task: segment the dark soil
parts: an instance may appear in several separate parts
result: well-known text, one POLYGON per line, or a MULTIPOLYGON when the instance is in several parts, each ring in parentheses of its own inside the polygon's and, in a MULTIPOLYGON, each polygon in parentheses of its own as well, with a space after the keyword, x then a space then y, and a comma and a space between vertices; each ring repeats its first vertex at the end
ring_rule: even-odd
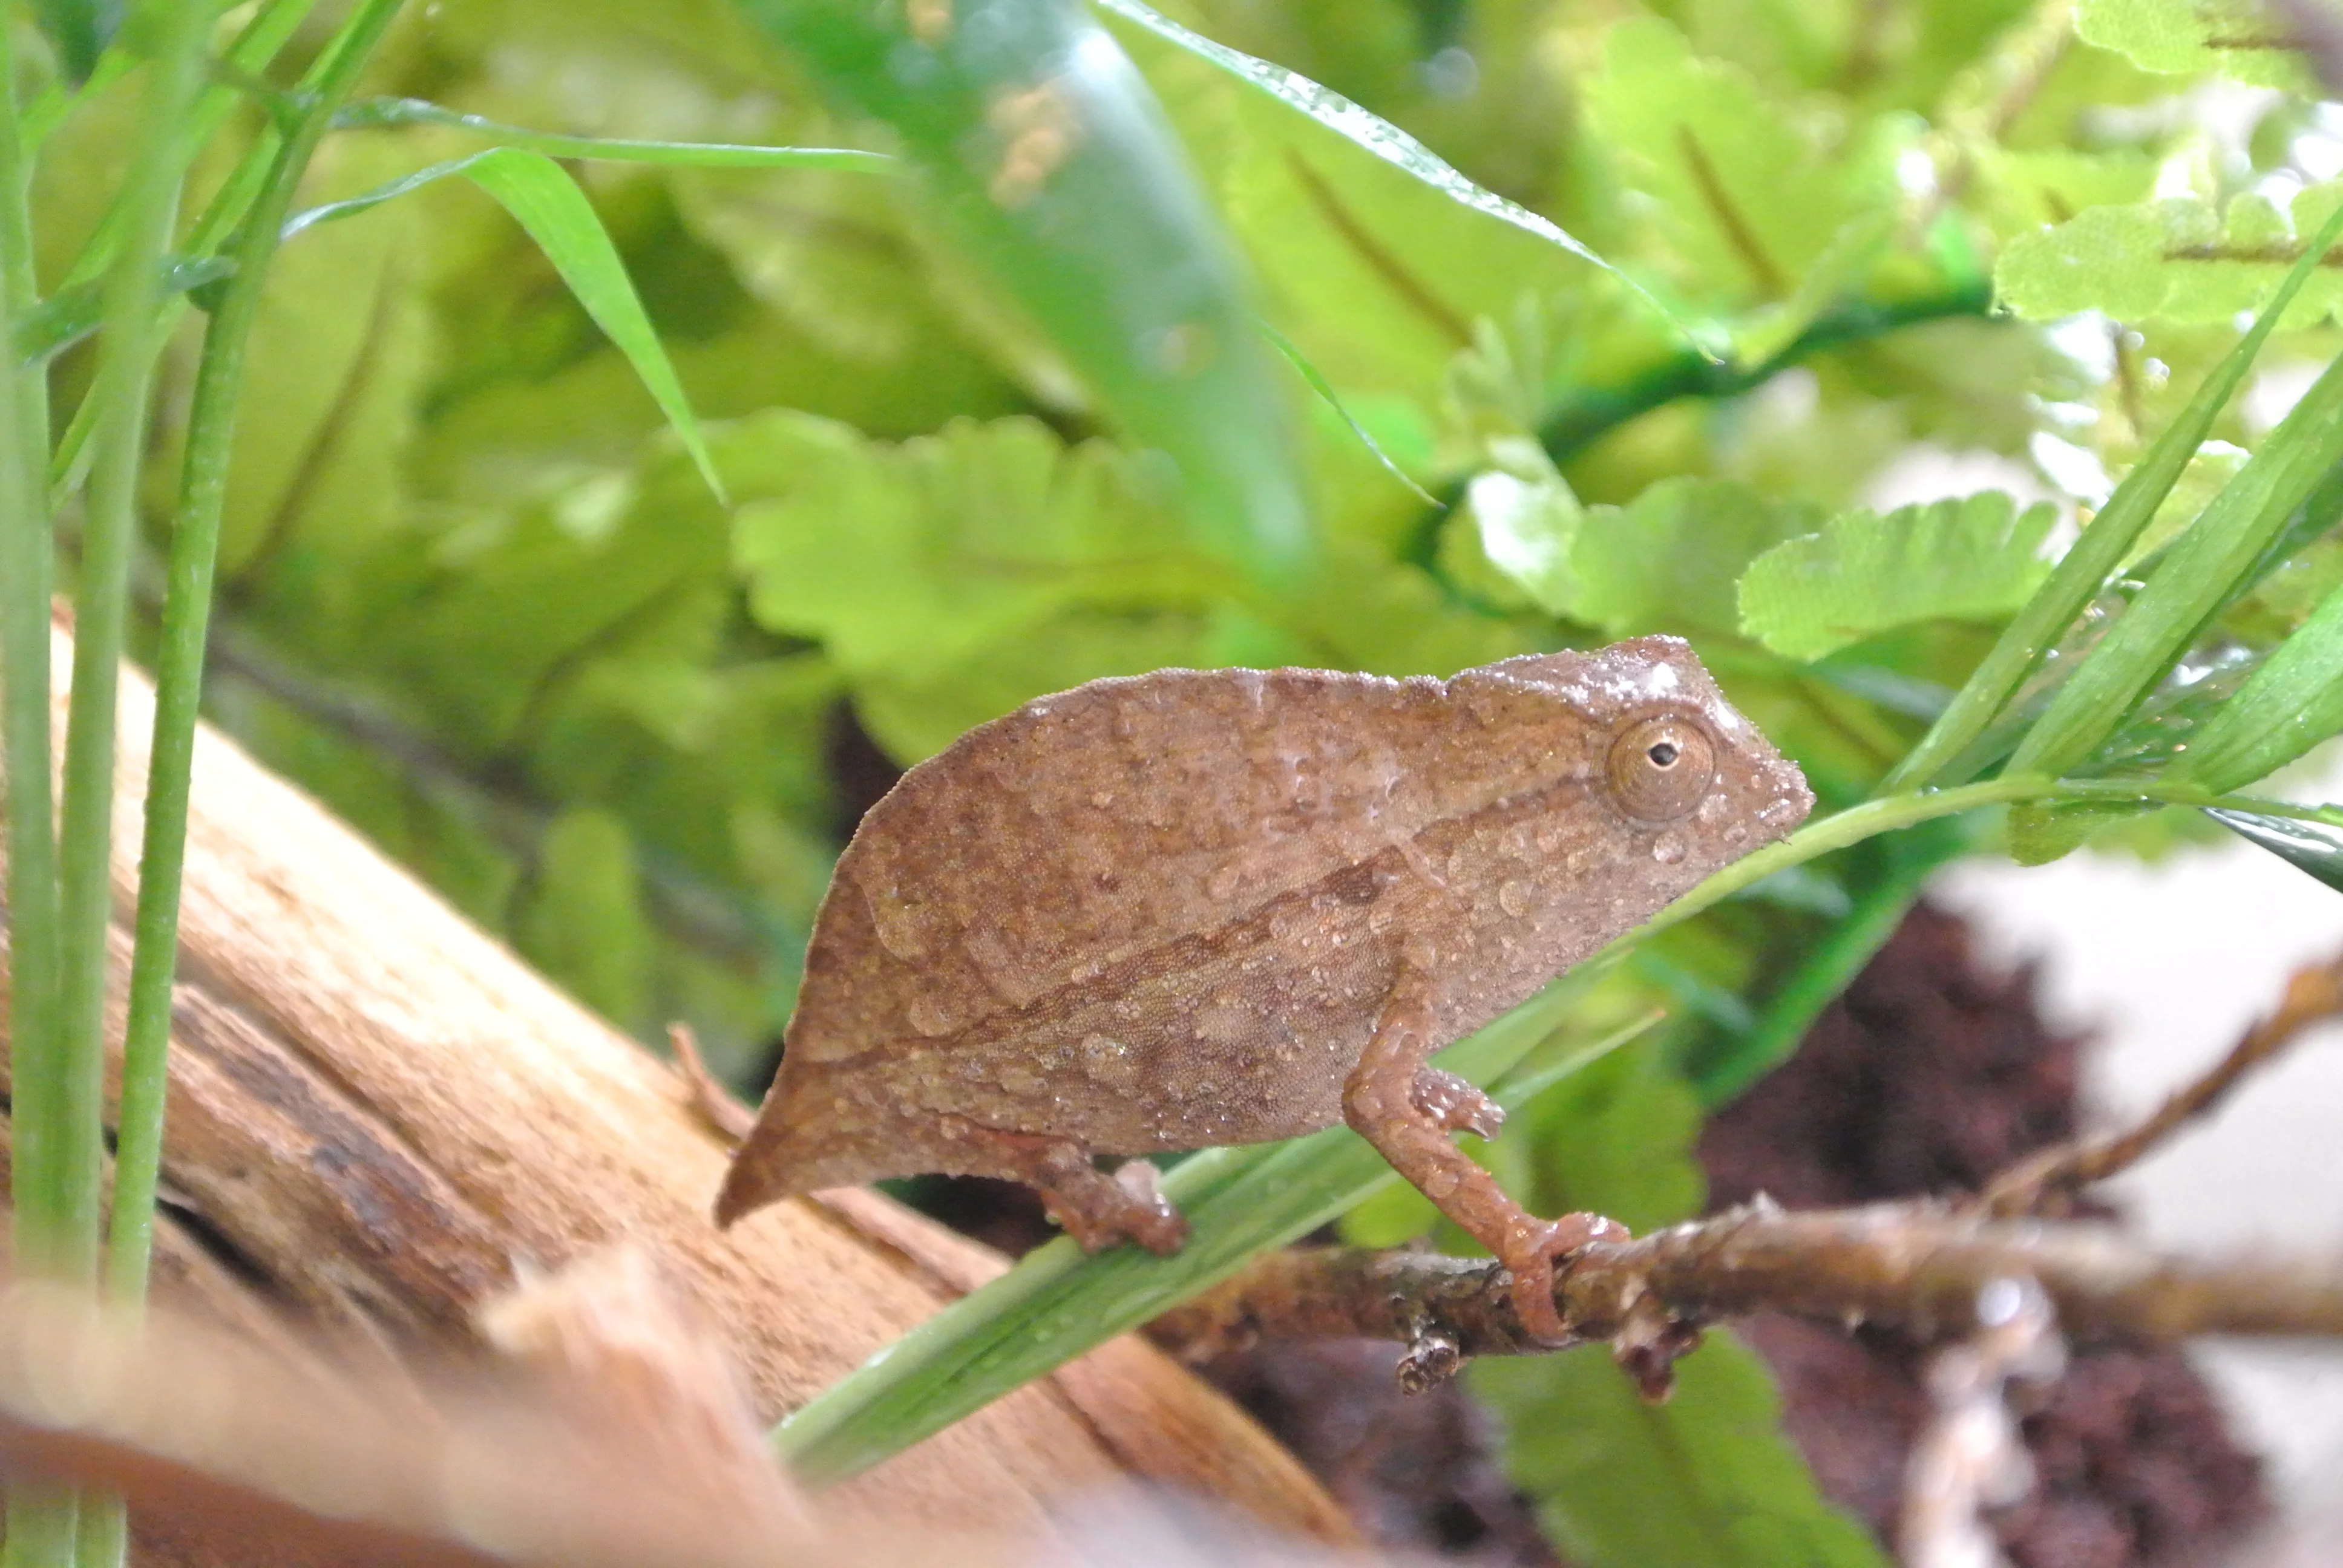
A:
MULTIPOLYGON (((1787 1207, 1816 1207, 1974 1189, 2016 1158, 2075 1130, 2080 1041, 2043 1024, 2030 971, 1998 977, 1980 969, 1962 921, 1924 904, 1809 1032, 1795 1057, 1712 1121, 1700 1145, 1716 1207, 1765 1192, 1787 1207)), ((2209 1557, 2265 1511, 2257 1462, 2233 1442, 2208 1392, 2178 1352, 2084 1352, 2025 1428, 2039 1476, 2032 1495, 1997 1522, 2016 1568, 2172 1568, 2209 1557)), ((1353 1342, 1267 1344, 1214 1363, 1206 1373, 1287 1443, 1380 1543, 1483 1564, 1549 1565, 1558 1562, 1496 1462, 1494 1425, 1457 1383, 1413 1399, 1399 1394, 1391 1372, 1396 1347, 1353 1342)), ((1833 1501, 1890 1539, 1910 1440, 1926 1413, 1918 1349, 1897 1336, 1766 1317, 1735 1325, 1775 1369, 1791 1432, 1833 1501)), ((914 1200, 959 1228, 1011 1251, 1021 1251, 1051 1233, 1029 1192, 1005 1183, 940 1180, 917 1183, 914 1200)))
MULTIPOLYGON (((1980 970, 1964 923, 1924 904, 1807 1035, 1795 1059, 1710 1122, 1700 1147, 1719 1207, 1763 1192, 1793 1208, 1974 1190, 2016 1158, 2075 1131, 2079 1040, 2047 1030, 2036 1009, 2031 971, 1999 977, 1980 970)), ((2084 1352, 2025 1429, 2038 1474, 2034 1493, 1998 1522, 2006 1551, 2019 1568, 2114 1568, 2187 1563, 2207 1557, 2265 1512, 2258 1463, 2231 1439, 2209 1392, 2178 1352, 2084 1352)), ((1914 1347, 1890 1333, 1845 1334, 1775 1318, 1743 1325, 1781 1380, 1789 1426, 1830 1496, 1883 1533, 1892 1527, 1909 1438, 1926 1412, 1914 1347)))

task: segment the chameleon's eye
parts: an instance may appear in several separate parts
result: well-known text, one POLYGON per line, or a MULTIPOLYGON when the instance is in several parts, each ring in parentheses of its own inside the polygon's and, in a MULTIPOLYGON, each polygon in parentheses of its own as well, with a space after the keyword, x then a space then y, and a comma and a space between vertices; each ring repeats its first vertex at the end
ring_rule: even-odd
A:
POLYGON ((1684 716, 1662 716, 1644 719, 1627 728, 1613 743, 1605 764, 1606 780, 1614 801, 1628 817, 1646 824, 1664 823, 1686 816, 1698 805, 1715 775, 1715 747, 1708 731, 1696 720, 1684 716))

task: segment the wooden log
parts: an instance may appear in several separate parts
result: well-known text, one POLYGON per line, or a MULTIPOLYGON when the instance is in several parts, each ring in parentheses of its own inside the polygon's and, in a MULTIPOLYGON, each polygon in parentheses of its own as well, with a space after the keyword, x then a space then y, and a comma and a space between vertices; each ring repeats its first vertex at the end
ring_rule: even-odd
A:
MULTIPOLYGON (((781 1203, 719 1233, 708 1216, 725 1157, 673 1070, 583 1010, 298 791, 207 729, 196 747, 164 1176, 169 1204, 159 1275, 216 1316, 252 1318, 256 1303, 407 1351, 442 1354, 470 1341, 470 1309, 516 1278, 624 1240, 646 1248, 724 1340, 765 1415, 777 1418, 1001 1265, 997 1256, 874 1194, 854 1191, 781 1203)), ((1134 1340, 1111 1344, 830 1494, 848 1510, 944 1526, 1030 1531, 1062 1499, 1131 1475, 1207 1494, 1282 1530, 1332 1542, 1353 1539, 1350 1524, 1295 1462, 1225 1401, 1134 1340)), ((117 989, 123 973, 151 723, 152 688, 130 668, 122 682, 116 868, 117 989)), ((59 628, 54 651, 60 679, 70 666, 70 634, 59 628)))

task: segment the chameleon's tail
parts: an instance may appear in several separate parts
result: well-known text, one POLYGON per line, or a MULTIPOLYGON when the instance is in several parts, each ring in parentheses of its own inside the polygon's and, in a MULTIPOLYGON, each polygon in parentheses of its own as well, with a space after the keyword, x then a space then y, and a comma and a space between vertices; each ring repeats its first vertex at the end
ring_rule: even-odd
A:
POLYGON ((932 1168, 922 1161, 920 1151, 900 1144, 877 1148, 839 1112, 843 1109, 819 1081, 820 1070, 793 1074, 785 1067, 732 1159, 714 1205, 714 1218, 719 1228, 782 1198, 838 1187, 851 1186, 932 1168))

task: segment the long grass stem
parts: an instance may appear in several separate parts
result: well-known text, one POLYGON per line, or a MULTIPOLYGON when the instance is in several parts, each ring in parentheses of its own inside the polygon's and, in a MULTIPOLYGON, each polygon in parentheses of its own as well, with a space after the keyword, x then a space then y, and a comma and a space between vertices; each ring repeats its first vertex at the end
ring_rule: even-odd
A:
POLYGON ((220 528, 246 349, 260 308, 265 277, 307 164, 398 7, 400 0, 368 0, 348 22, 301 88, 306 108, 298 126, 278 150, 232 248, 236 268, 206 330, 193 397, 156 664, 156 709, 125 1041, 115 1201, 105 1272, 110 1299, 126 1307, 142 1300, 147 1277, 166 1097, 168 1038, 193 751, 220 528))
MULTIPOLYGON (((55 1011, 51 1028, 15 1045, 12 1104, 15 1147, 13 1195, 18 1266, 70 1282, 96 1283, 103 1168, 104 1014, 110 904, 116 678, 124 632, 127 566, 152 367, 162 343, 155 323, 157 273, 176 215, 186 161, 174 154, 187 109, 201 84, 209 7, 185 0, 156 7, 151 72, 125 194, 122 240, 106 276, 98 367, 89 396, 98 412, 94 480, 85 516, 57 869, 55 1011)), ((11 1560, 40 1565, 118 1561, 123 1533, 118 1504, 105 1499, 85 1502, 60 1492, 18 1491, 11 1508, 11 1560)), ((12 418, 9 432, 20 448, 32 432, 12 418)))
MULTIPOLYGON (((53 541, 45 500, 46 410, 43 374, 0 367, 0 791, 4 791, 10 981, 7 1030, 15 1062, 54 1060, 56 1030, 57 889, 51 763, 50 599, 54 568, 53 541)), ((13 35, 0 27, 0 343, 35 297, 34 258, 27 207, 29 176, 15 93, 13 35)), ((11 1485, 6 1499, 7 1565, 59 1562, 73 1548, 75 1496, 54 1487, 11 1485)), ((11 1156, 12 1176, 21 1191, 24 1147, 20 1134, 11 1156)))

